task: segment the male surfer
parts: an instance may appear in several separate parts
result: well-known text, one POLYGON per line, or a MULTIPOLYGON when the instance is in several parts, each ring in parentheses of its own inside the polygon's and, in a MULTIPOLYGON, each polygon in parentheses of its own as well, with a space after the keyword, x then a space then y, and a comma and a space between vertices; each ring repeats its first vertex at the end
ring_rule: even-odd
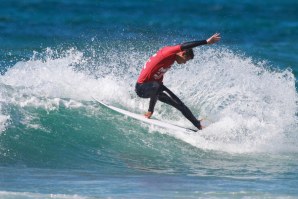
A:
POLYGON ((165 86, 163 84, 163 76, 167 71, 173 65, 175 61, 179 64, 183 64, 190 60, 194 58, 194 54, 192 48, 202 45, 208 44, 212 44, 218 42, 221 38, 219 33, 217 33, 212 36, 206 40, 196 41, 189 42, 178 45, 172 46, 167 46, 161 49, 148 60, 145 64, 138 78, 136 85, 135 90, 138 96, 142 98, 150 98, 149 107, 148 112, 144 114, 148 119, 153 115, 154 109, 157 100, 161 101, 170 105, 181 111, 184 116, 195 126, 200 130, 203 128, 200 122, 192 113, 186 105, 172 92, 165 86))

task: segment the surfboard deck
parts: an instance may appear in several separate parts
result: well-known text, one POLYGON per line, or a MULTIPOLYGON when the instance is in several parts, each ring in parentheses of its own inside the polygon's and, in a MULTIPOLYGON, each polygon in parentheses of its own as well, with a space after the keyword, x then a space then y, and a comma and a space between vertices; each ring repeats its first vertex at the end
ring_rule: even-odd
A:
POLYGON ((166 122, 161 121, 156 119, 149 119, 144 116, 145 115, 138 114, 124 110, 120 108, 109 105, 94 97, 92 97, 93 99, 101 105, 116 112, 129 117, 145 123, 156 126, 161 127, 167 129, 178 131, 191 132, 196 132, 199 131, 194 129, 182 127, 177 125, 166 122))

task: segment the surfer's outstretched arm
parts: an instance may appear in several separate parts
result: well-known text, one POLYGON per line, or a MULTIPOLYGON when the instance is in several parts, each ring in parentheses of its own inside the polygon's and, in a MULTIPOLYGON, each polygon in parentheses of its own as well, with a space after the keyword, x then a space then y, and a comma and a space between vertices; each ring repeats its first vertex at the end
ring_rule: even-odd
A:
POLYGON ((181 44, 181 50, 185 50, 193 48, 198 46, 207 44, 211 44, 215 43, 221 39, 220 34, 218 33, 216 33, 206 40, 194 41, 188 42, 181 44))

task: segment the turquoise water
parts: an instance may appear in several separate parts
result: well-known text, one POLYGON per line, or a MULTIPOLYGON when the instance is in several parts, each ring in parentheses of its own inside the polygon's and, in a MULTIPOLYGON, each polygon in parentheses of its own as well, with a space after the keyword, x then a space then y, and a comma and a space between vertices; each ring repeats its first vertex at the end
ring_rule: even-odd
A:
MULTIPOLYGON (((298 36, 298 2, 293 0, 263 2, 255 1, 228 1, 216 0, 203 2, 192 0, 174 1, 49 1, 30 0, 26 1, 2 1, 0 12, 0 198, 298 198, 298 165, 297 100, 296 77, 298 69, 297 44, 298 36), (148 107, 148 100, 138 98, 134 92, 134 85, 141 68, 149 56, 164 45, 172 45, 187 41, 204 39, 216 32, 222 33, 222 40, 214 45, 195 48, 196 58, 184 65, 176 65, 166 74, 164 83, 176 93, 198 117, 208 117, 210 126, 199 133, 175 132, 147 125, 125 117, 103 107, 93 101, 92 96, 124 109, 142 114, 148 107)), ((192 126, 179 112, 164 104, 158 103, 153 117, 187 127, 192 126)))

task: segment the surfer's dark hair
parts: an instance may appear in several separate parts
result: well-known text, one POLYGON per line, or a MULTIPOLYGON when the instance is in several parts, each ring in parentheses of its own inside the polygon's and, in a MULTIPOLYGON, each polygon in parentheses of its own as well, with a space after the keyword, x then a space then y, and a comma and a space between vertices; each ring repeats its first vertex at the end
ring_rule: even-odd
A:
POLYGON ((192 48, 202 45, 208 44, 207 43, 207 41, 206 40, 202 40, 200 41, 196 41, 188 42, 181 44, 181 50, 186 51, 186 55, 191 59, 195 58, 194 57, 194 54, 192 48))
POLYGON ((186 49, 185 52, 185 54, 188 58, 193 59, 194 58, 194 54, 193 49, 186 49))

